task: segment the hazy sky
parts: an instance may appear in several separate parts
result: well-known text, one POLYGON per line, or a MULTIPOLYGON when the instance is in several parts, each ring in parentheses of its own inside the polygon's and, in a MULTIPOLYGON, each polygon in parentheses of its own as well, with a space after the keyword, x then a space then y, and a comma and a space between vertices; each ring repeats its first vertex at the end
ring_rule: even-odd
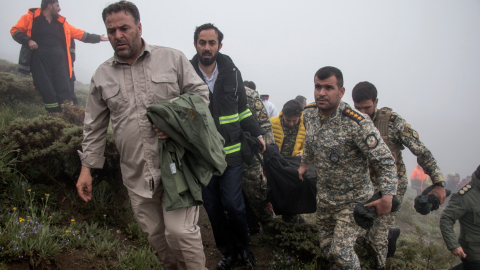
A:
MULTIPOLYGON (((270 94, 270 99, 280 111, 285 102, 300 94, 306 96, 309 102, 313 102, 313 76, 319 68, 329 65, 337 67, 343 71, 346 90, 344 100, 352 105, 351 90, 355 84, 361 81, 371 81, 379 91, 379 107, 388 106, 405 118, 419 134, 421 139, 433 153, 445 175, 452 171, 460 173, 462 178, 472 173, 480 163, 480 127, 478 121, 480 106, 480 0, 443 1, 439 0, 423 1, 419 0, 405 1, 282 1, 170 1, 136 0, 136 4, 140 11, 143 28, 143 37, 148 43, 176 48, 184 52, 189 59, 194 56, 193 35, 195 27, 207 22, 213 22, 225 35, 222 52, 230 56, 241 71, 244 79, 255 81, 258 92, 270 94)), ((113 1, 93 0, 72 1, 60 0, 61 14, 74 26, 91 33, 107 34, 101 16, 102 9, 113 1)), ((4 1, 0 14, 0 58, 17 63, 20 46, 10 36, 9 30, 29 8, 39 6, 41 1, 22 0, 18 1, 4 1)), ((114 53, 108 42, 93 45, 77 42, 77 60, 75 64, 77 79, 87 84, 96 68, 114 53)), ((406 149, 404 155, 409 175, 417 159, 406 149)))

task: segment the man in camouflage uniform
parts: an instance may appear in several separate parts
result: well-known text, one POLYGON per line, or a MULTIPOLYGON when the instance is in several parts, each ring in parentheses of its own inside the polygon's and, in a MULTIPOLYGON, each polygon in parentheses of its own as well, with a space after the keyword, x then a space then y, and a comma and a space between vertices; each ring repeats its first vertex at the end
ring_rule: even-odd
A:
POLYGON ((319 229, 320 246, 324 256, 331 262, 331 269, 361 269, 359 260, 354 250, 355 241, 361 229, 354 221, 353 212, 357 203, 366 201, 372 197, 374 191, 369 172, 369 162, 379 171, 378 181, 381 185, 384 194, 382 198, 366 205, 376 207, 377 216, 384 215, 391 211, 393 197, 396 193, 397 185, 397 178, 393 156, 371 120, 341 101, 345 91, 343 84, 343 75, 339 69, 332 67, 324 67, 317 71, 314 78, 316 104, 312 104, 306 107, 304 114, 306 129, 306 135, 304 151, 299 169, 299 178, 303 180, 303 176, 307 170, 309 163, 314 163, 317 179, 317 225, 319 229))
MULTIPOLYGON (((392 153, 395 159, 396 171, 398 177, 397 196, 401 203, 408 185, 408 180, 406 172, 406 168, 402 156, 402 151, 404 146, 408 147, 417 158, 418 163, 436 186, 429 194, 437 194, 443 204, 445 197, 444 179, 436 161, 429 149, 420 141, 418 133, 400 116, 389 108, 384 108, 377 110, 377 90, 374 85, 368 82, 360 82, 352 89, 352 96, 355 108, 370 117, 379 131, 382 138, 388 146, 392 153)), ((364 237, 359 237, 359 242, 364 245, 372 248, 377 260, 377 268, 384 268, 387 258, 394 254, 388 254, 388 239, 389 230, 394 224, 396 213, 392 212, 375 220, 373 227, 367 232, 365 232, 364 237)), ((380 181, 380 173, 372 165, 370 174, 376 192, 383 190, 380 181)), ((391 228, 398 232, 393 234, 396 239, 390 239, 394 244, 399 234, 399 229, 391 228)))
MULTIPOLYGON (((253 224, 258 226, 256 219, 257 216, 262 224, 264 224, 272 219, 273 213, 270 209, 267 197, 267 182, 263 172, 263 168, 259 160, 255 157, 251 165, 244 164, 243 175, 243 188, 244 194, 248 203, 247 210, 247 219, 251 214, 256 215, 250 218, 254 219, 253 224), (248 214, 249 210, 253 210, 253 213, 248 214)), ((258 123, 265 133, 263 137, 266 144, 273 144, 274 142, 272 128, 267 112, 262 102, 258 93, 252 89, 245 87, 247 99, 247 106, 258 123)), ((249 227, 250 233, 256 233, 258 230, 249 221, 249 227)))

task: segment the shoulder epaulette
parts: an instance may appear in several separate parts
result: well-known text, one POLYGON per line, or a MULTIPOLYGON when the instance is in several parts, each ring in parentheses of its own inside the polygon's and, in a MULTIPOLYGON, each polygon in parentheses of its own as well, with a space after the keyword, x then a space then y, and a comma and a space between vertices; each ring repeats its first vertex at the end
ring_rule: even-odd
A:
POLYGON ((317 108, 317 106, 316 102, 312 102, 314 103, 311 103, 307 105, 306 105, 304 109, 317 108))
POLYGON ((462 195, 466 194, 470 189, 471 191, 472 186, 469 184, 466 185, 461 189, 457 192, 461 195, 462 195))
POLYGON ((353 120, 358 123, 365 118, 360 114, 356 112, 350 108, 346 107, 342 112, 343 114, 347 116, 353 120))

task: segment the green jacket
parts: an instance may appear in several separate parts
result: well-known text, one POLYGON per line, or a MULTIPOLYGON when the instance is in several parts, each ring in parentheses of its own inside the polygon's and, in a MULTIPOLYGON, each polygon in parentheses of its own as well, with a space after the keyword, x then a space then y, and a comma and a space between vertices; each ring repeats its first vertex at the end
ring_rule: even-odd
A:
POLYGON ((223 174, 227 164, 225 160, 224 140, 217 130, 207 104, 198 94, 188 93, 177 98, 148 107, 147 116, 150 122, 170 137, 166 140, 159 140, 159 147, 161 175, 161 179, 165 192, 165 198, 166 210, 169 211, 190 206, 203 204, 201 185, 207 186, 212 176, 223 174))
POLYGON ((443 237, 448 249, 450 250, 461 246, 467 255, 466 259, 470 261, 480 261, 480 182, 474 174, 472 176, 472 181, 457 193, 453 194, 447 207, 443 212, 440 222, 440 226, 443 237), (457 219, 460 221, 460 235, 457 241, 454 231, 454 225, 457 219))

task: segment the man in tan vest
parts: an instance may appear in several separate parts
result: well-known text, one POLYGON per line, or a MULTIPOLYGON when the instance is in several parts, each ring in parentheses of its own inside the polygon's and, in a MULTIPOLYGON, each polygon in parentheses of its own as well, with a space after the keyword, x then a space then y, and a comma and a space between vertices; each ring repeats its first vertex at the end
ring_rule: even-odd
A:
MULTIPOLYGON (((374 85, 368 82, 360 82, 353 88, 352 93, 355 109, 369 116, 372 120, 379 131, 383 140, 387 144, 395 159, 398 177, 397 198, 402 201, 408 185, 408 180, 401 152, 406 145, 417 158, 418 163, 431 178, 435 188, 428 194, 436 194, 440 199, 442 205, 446 199, 445 186, 445 181, 435 159, 429 149, 420 141, 418 133, 399 115, 386 107, 377 110, 378 99, 377 96, 377 90, 374 85)), ((377 262, 377 267, 382 270, 385 266, 386 258, 393 256, 395 248, 395 242, 398 237, 400 232, 398 228, 392 228, 395 218, 395 212, 392 212, 377 219, 371 229, 358 239, 358 241, 372 248, 375 254, 377 262)), ((373 166, 370 166, 370 173, 375 190, 375 192, 381 191, 377 176, 377 172, 373 166)))

